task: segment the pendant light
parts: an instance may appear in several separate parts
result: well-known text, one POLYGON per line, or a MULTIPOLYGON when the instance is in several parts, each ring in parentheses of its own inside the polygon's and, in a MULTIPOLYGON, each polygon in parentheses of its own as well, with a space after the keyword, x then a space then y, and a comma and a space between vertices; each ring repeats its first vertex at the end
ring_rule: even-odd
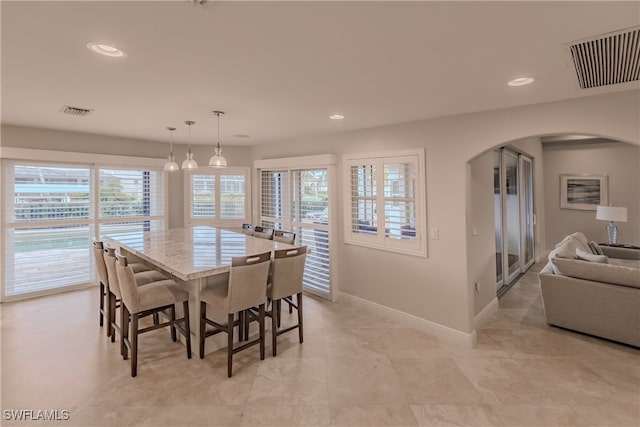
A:
POLYGON ((217 145, 215 149, 214 154, 209 161, 209 166, 215 168, 223 168, 227 167, 227 163, 225 158, 221 155, 220 136, 220 126, 219 122, 220 120, 220 116, 225 113, 222 111, 213 111, 213 114, 217 116, 218 120, 218 126, 217 133, 218 131, 217 145))
POLYGON ((170 154, 168 158, 168 160, 164 165, 164 171, 171 172, 177 171, 179 170, 179 166, 178 165, 175 161, 173 151, 173 132, 177 129, 173 127, 166 127, 166 129, 170 131, 170 154))
POLYGON ((188 133, 189 143, 187 157, 182 164, 182 169, 198 169, 198 164, 193 158, 193 154, 191 148, 191 125, 196 123, 193 121, 187 121, 183 122, 188 126, 188 133))

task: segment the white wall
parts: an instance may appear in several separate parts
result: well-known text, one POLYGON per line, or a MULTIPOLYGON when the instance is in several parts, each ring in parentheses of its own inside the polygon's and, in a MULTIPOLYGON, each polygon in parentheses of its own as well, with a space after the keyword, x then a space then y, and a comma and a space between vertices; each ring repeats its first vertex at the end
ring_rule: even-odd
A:
MULTIPOLYGON (((131 139, 91 134, 6 125, 2 125, 0 135, 0 147, 12 147, 47 150, 116 155, 137 157, 160 158, 166 158, 169 153, 169 144, 164 142, 131 139)), ((182 170, 169 174, 168 184, 169 192, 169 228, 183 227, 183 175, 182 170)), ((229 165, 240 166, 251 166, 251 149, 245 146, 233 147, 223 146, 224 153, 229 165)), ((209 157, 213 154, 213 146, 193 146, 194 157, 200 166, 207 166, 209 157)), ((180 144, 174 144, 174 154, 179 165, 186 157, 187 146, 180 144)))
MULTIPOLYGON (((429 255, 427 259, 396 254, 343 244, 342 234, 338 235, 337 248, 340 259, 339 286, 341 291, 468 333, 473 331, 474 304, 473 279, 468 276, 467 246, 472 238, 466 215, 470 183, 466 162, 487 149, 526 137, 539 135, 584 133, 607 136, 638 144, 640 140, 638 121, 640 114, 640 99, 638 90, 559 102, 470 114, 306 139, 253 148, 253 159, 262 159, 327 153, 346 154, 422 147, 426 149, 427 187, 427 220, 429 229, 440 228, 440 240, 428 240, 429 255)), ((338 194, 338 212, 342 212, 342 194, 338 194)), ((342 167, 340 158, 338 169, 341 181, 342 167)))
POLYGON ((565 236, 575 231, 582 231, 589 239, 599 242, 607 242, 606 221, 595 220, 595 211, 560 209, 560 174, 587 174, 608 175, 609 202, 617 206, 625 206, 628 210, 628 223, 616 223, 619 228, 619 243, 640 245, 640 187, 638 183, 640 179, 640 148, 629 144, 596 140, 583 142, 570 141, 559 143, 543 143, 545 171, 545 192, 546 216, 553 219, 546 228, 547 240, 550 249, 565 236))

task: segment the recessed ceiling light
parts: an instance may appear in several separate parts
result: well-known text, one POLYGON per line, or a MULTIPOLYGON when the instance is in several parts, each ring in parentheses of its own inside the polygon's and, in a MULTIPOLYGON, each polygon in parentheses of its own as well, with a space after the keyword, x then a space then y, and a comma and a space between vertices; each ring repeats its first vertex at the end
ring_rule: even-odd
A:
POLYGON ((96 43, 91 42, 86 45, 91 50, 102 55, 113 57, 126 57, 126 53, 119 49, 115 47, 108 45, 96 43))
POLYGON ((345 118, 345 116, 340 114, 334 114, 330 116, 330 119, 335 120, 341 120, 345 118))
POLYGON ((509 87, 510 86, 520 86, 527 85, 533 82, 535 78, 531 77, 520 77, 522 78, 517 78, 508 82, 509 87))

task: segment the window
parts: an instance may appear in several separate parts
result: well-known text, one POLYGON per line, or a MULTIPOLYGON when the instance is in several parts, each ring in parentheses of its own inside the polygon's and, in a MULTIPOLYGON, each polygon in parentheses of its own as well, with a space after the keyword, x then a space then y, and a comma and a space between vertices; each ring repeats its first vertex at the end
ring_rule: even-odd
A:
POLYGON ((113 169, 101 168, 90 165, 69 165, 50 163, 34 163, 18 161, 7 161, 4 168, 5 174, 4 200, 5 200, 3 263, 4 286, 2 299, 12 299, 49 292, 57 289, 83 286, 93 282, 95 273, 91 251, 91 238, 132 230, 148 230, 165 226, 163 171, 143 169, 113 169))
POLYGON ((335 204, 336 173, 335 168, 336 156, 332 154, 325 155, 259 160, 253 162, 256 168, 259 199, 257 224, 296 233, 295 245, 306 245, 310 250, 307 254, 303 282, 304 290, 315 295, 332 300, 335 295, 332 284, 336 281, 335 274, 336 256, 334 247, 336 228, 334 209, 335 204))
POLYGON ((247 186, 249 174, 249 168, 225 168, 224 170, 208 169, 202 169, 188 171, 185 180, 185 195, 186 221, 187 225, 207 225, 238 226, 245 222, 249 222, 249 206, 250 196, 247 186))
POLYGON ((345 193, 345 242, 348 243, 408 254, 426 256, 424 189, 422 189, 425 181, 424 160, 424 152, 418 151, 386 156, 346 156, 344 164, 348 190, 345 193))

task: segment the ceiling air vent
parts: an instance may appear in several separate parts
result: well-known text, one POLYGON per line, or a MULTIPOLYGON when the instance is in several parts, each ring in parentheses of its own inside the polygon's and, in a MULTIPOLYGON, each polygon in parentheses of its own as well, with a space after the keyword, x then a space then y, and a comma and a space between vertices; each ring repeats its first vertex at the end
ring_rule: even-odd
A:
POLYGON ((90 109, 80 108, 71 106, 63 105, 60 109, 59 111, 65 114, 76 116, 85 116, 91 113, 94 110, 90 109))
POLYGON ((571 61, 575 68, 579 85, 583 89, 592 88, 629 82, 640 80, 640 27, 635 27, 565 44, 571 61))

